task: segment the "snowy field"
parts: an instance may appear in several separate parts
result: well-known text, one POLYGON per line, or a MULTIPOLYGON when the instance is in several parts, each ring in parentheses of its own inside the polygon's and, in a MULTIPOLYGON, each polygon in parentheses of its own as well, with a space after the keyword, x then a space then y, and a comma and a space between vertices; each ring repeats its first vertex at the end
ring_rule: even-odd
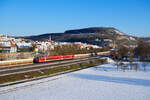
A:
POLYGON ((127 71, 123 72, 122 70, 117 70, 114 64, 106 64, 105 65, 95 66, 97 67, 90 68, 67 74, 44 79, 36 81, 30 82, 25 83, 12 86, 4 87, 0 88, 0 100, 150 100, 150 72, 149 68, 145 73, 142 69, 142 68, 138 71, 137 72, 133 70, 131 71, 127 71))

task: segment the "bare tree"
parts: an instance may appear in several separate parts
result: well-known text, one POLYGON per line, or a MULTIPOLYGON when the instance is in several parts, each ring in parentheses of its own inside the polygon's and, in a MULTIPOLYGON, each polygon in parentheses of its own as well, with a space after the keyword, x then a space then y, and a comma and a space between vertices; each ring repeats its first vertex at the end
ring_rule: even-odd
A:
POLYGON ((150 45, 149 44, 144 42, 140 42, 136 48, 134 49, 134 53, 139 59, 141 61, 149 60, 150 58, 150 45))

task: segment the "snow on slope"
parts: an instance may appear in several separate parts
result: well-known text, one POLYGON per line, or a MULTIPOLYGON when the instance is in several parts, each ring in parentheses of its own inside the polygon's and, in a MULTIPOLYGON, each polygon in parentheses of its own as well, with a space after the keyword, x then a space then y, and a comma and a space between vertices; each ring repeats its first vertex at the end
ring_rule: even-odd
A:
POLYGON ((125 34, 117 30, 113 30, 119 35, 123 35, 125 34))
POLYGON ((100 59, 106 59, 107 61, 107 63, 112 63, 112 64, 116 62, 112 59, 108 57, 103 57, 100 59))
POLYGON ((90 68, 67 74, 57 76, 36 81, 24 83, 22 84, 11 86, 0 88, 0 100, 149 100, 150 96, 150 73, 149 71, 145 72, 141 71, 136 72, 134 71, 128 71, 124 72, 121 70, 117 71, 115 66, 112 64, 104 64, 106 65, 102 65, 92 68, 90 68), (15 89, 12 91, 6 91, 10 89, 15 89), (5 93, 1 92, 5 90, 5 93), (17 87, 21 87, 22 88, 17 88, 17 87))

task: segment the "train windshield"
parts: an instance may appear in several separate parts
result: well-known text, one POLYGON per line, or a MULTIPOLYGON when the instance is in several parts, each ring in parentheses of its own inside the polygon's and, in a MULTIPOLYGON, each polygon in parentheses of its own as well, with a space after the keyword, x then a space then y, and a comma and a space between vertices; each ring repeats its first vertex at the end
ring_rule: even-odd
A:
POLYGON ((36 57, 35 60, 38 60, 38 57, 36 57))
POLYGON ((33 59, 34 64, 35 63, 39 61, 39 58, 37 57, 33 59))

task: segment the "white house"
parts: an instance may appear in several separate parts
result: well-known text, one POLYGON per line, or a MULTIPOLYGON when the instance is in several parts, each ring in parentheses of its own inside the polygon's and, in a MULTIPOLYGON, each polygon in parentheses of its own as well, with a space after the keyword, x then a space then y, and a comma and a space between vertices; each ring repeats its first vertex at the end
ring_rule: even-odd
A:
POLYGON ((0 52, 8 53, 12 53, 17 52, 17 46, 11 41, 3 41, 5 42, 0 42, 0 52))

